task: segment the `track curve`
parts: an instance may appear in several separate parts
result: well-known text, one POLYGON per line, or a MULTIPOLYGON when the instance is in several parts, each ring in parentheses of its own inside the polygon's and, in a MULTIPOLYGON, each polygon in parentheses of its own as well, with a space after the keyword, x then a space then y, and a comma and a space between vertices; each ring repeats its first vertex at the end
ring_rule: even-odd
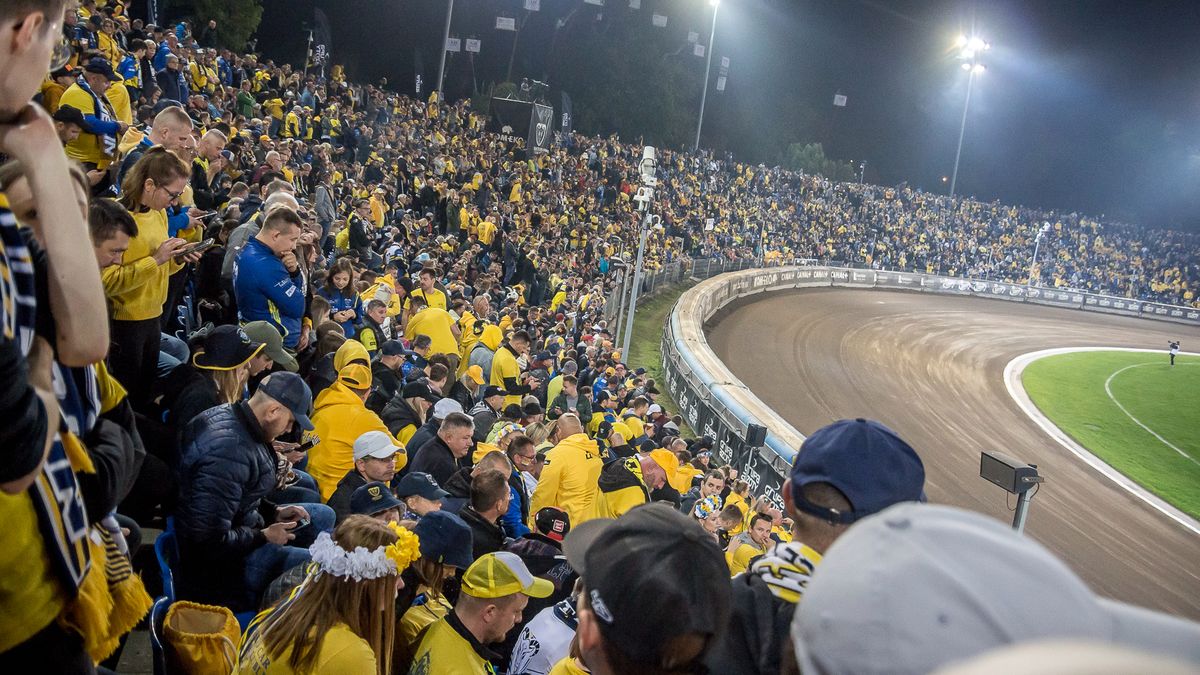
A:
POLYGON ((929 500, 968 508, 1010 521, 1003 491, 978 478, 980 450, 997 450, 1037 465, 1047 481, 1033 500, 1026 532, 1055 552, 1101 595, 1200 620, 1200 538, 1123 490, 1058 445, 1021 411, 1006 392, 1003 369, 1010 360, 1024 353, 1054 347, 1097 346, 1165 348, 1168 338, 1200 345, 1200 329, 1132 318, 975 298, 850 289, 814 289, 766 294, 722 311, 705 330, 710 347, 757 396, 805 435, 835 419, 870 416, 888 424, 915 447, 925 463, 929 500))

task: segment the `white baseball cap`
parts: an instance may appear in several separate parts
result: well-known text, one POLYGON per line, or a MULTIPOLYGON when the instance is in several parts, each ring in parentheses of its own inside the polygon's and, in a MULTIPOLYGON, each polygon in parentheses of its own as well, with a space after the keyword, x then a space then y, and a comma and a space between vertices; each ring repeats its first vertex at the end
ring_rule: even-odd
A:
POLYGON ((396 444, 394 440, 389 434, 381 431, 374 430, 363 433, 355 441, 353 447, 353 457, 355 461, 369 457, 380 459, 387 459, 404 449, 396 444))
POLYGON ((1070 569, 1037 542, 984 515, 952 507, 906 501, 859 521, 834 543, 823 558, 793 616, 791 635, 801 673, 923 674, 1006 645, 1046 639, 1097 640, 1200 663, 1200 624, 1099 597, 1070 569))
POLYGON ((432 416, 436 419, 443 420, 450 414, 456 412, 460 413, 464 412, 462 406, 458 401, 448 398, 441 398, 433 405, 432 416))

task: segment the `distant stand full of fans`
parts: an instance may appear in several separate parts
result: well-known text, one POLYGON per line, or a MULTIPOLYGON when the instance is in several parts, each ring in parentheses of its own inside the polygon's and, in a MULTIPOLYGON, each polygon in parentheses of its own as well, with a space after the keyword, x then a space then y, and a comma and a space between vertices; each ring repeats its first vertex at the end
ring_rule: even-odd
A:
MULTIPOLYGON (((327 79, 222 46, 216 21, 147 26, 112 0, 19 0, 0 7, 0 150, 0 412, 5 420, 0 502, 7 528, 0 558, 0 672, 112 672, 127 634, 147 615, 155 659, 179 673, 634 673, 923 672, 1048 637, 1075 641, 1058 656, 1085 660, 1103 643, 1140 672, 1200 662, 1200 633, 1193 623, 1097 598, 1047 551, 980 516, 925 503, 921 454, 878 421, 841 420, 808 436, 776 505, 756 495, 734 467, 712 462, 713 439, 690 435, 645 368, 618 350, 604 310, 618 277, 612 258, 631 254, 641 221, 633 201, 641 149, 616 139, 570 134, 536 157, 491 132, 465 102, 420 101, 348 80, 336 65, 327 79), (1033 589, 1034 612, 980 574, 997 566, 1033 589), (896 641, 901 626, 920 626, 923 640, 896 641)), ((834 183, 799 173, 662 150, 656 210, 664 225, 646 240, 646 268, 699 258, 773 262, 812 258, 1022 281, 1036 231, 1049 222, 1039 283, 1195 305, 1196 235, 1146 230, 1077 215, 940 197, 910 189, 834 183)))

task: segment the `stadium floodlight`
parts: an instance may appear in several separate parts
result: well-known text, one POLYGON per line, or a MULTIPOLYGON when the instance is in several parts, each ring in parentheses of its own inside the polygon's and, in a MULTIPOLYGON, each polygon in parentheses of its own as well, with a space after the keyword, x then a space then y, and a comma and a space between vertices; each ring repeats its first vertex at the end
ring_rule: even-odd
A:
POLYGON ((710 0, 709 3, 713 10, 712 23, 708 48, 706 66, 696 133, 693 148, 693 153, 698 152, 709 80, 712 60, 712 55, 714 43, 717 18, 720 0, 710 0))
POLYGON ((965 128, 975 76, 983 74, 986 70, 986 66, 978 60, 980 53, 990 49, 990 43, 978 36, 971 36, 959 35, 954 46, 959 49, 958 59, 962 62, 960 67, 968 73, 968 80, 953 170, 951 176, 949 192, 949 196, 952 200, 956 192, 957 175, 960 163, 962 147, 965 134, 965 128))

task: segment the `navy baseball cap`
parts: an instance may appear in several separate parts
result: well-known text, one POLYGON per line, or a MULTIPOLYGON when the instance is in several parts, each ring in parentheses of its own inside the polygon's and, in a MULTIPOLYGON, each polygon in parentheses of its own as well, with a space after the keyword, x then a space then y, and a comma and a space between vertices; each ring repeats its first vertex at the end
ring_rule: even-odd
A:
POLYGON ((506 391, 500 387, 495 385, 488 385, 485 389, 482 398, 486 399, 495 396, 506 396, 506 391))
POLYGON ((431 512, 420 518, 414 528, 414 533, 418 536, 421 556, 435 562, 449 565, 464 570, 470 566, 473 561, 472 546, 472 533, 470 527, 456 514, 438 510, 431 512))
POLYGON ((92 57, 84 67, 84 70, 91 73, 104 75, 110 81, 115 81, 119 79, 114 72, 109 60, 103 57, 92 57))
POLYGON ((299 375, 287 371, 271 373, 259 383, 258 390, 265 394, 287 408, 293 415, 297 423, 306 431, 312 431, 314 427, 309 417, 312 407, 312 397, 311 390, 299 375))
POLYGON ((791 470, 792 496, 798 510, 832 522, 848 524, 901 502, 925 500, 924 487, 925 473, 922 461, 913 448, 888 427, 877 421, 859 418, 837 421, 816 431, 803 442, 791 470), (850 502, 852 511, 846 512, 809 502, 803 498, 802 486, 820 482, 828 483, 838 489, 850 502))
POLYGON ((415 495, 435 501, 445 498, 449 493, 441 489, 437 482, 429 473, 421 472, 409 472, 398 483, 396 491, 397 495, 402 498, 415 495))
POLYGON ((407 350, 404 348, 403 343, 398 340, 387 340, 380 348, 380 350, 383 355, 390 356, 402 356, 407 354, 407 350))
POLYGON ((361 486, 354 491, 351 497, 350 507, 353 514, 365 515, 370 516, 390 508, 403 509, 403 504, 392 493, 388 486, 382 482, 370 482, 361 486))

